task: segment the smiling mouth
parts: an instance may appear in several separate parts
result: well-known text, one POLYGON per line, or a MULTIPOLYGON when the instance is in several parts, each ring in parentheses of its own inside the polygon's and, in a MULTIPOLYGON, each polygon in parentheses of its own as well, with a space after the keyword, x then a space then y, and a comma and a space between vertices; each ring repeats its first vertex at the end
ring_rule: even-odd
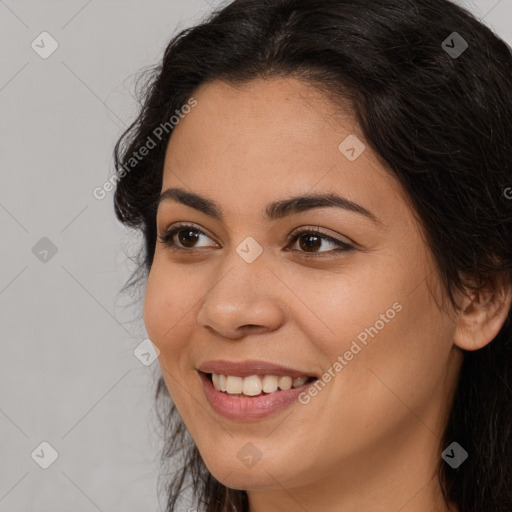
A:
POLYGON ((217 391, 233 397, 253 397, 264 396, 289 390, 309 386, 310 383, 318 379, 316 377, 306 376, 298 377, 293 379, 289 376, 261 375, 253 375, 244 377, 201 372, 207 377, 217 391))

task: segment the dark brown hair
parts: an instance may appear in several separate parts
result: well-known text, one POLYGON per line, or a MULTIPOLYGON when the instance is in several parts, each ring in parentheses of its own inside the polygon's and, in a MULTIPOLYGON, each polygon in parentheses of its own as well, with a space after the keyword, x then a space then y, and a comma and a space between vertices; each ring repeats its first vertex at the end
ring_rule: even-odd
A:
MULTIPOLYGON (((498 278, 512 281, 512 138, 512 58, 509 46, 461 7, 444 0, 235 0, 212 14, 201 24, 181 31, 168 44, 162 62, 151 70, 143 84, 141 113, 116 144, 115 157, 118 184, 115 193, 115 211, 119 221, 143 233, 144 244, 139 255, 141 265, 127 284, 126 289, 146 278, 154 257, 156 237, 156 204, 161 188, 165 152, 172 128, 158 139, 154 131, 184 106, 199 86, 217 79, 240 85, 256 78, 296 77, 318 88, 336 102, 350 102, 367 143, 404 188, 427 234, 427 241, 437 263, 441 280, 453 305, 453 290, 475 289, 498 278), (133 166, 130 158, 151 137, 157 145, 133 166), (461 55, 448 52, 444 40, 454 47, 453 37, 461 37, 469 45, 461 55)), ((455 503, 461 512, 510 512, 512 508, 512 334, 510 314, 496 338, 487 347, 465 354, 457 390, 442 446, 457 441, 470 455, 456 471, 440 460, 439 477, 446 499, 455 503)), ((169 481, 167 511, 174 511, 189 478, 195 498, 207 512, 248 511, 247 492, 226 488, 209 473, 177 412, 161 377, 155 395, 165 411, 162 418, 167 438, 161 461, 180 459, 182 464, 169 481)))

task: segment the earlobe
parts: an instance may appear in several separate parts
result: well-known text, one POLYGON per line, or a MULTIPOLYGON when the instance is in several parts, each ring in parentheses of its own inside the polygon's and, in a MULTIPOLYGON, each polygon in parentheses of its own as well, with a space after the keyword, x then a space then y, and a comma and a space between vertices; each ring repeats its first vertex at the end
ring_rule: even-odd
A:
POLYGON ((492 341, 497 335, 505 322, 510 311, 512 300, 512 288, 510 283, 501 282, 499 287, 490 285, 478 291, 472 292, 467 295, 463 296, 458 314, 456 330, 454 336, 454 344, 462 349, 470 351, 481 349, 492 341))

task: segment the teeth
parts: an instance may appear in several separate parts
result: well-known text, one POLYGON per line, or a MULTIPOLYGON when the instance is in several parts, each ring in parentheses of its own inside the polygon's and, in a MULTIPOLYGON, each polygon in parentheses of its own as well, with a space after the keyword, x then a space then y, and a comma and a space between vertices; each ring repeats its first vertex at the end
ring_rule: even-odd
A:
POLYGON ((220 375, 219 382, 219 388, 221 391, 226 392, 227 388, 227 377, 224 375, 220 375))
POLYGON ((279 390, 287 390, 301 386, 306 383, 308 377, 301 377, 293 379, 288 376, 281 376, 265 375, 262 380, 257 374, 243 378, 238 376, 229 376, 212 373, 212 381, 215 389, 234 395, 242 394, 248 396, 256 396, 260 395, 262 391, 266 393, 271 393, 279 390))
POLYGON ((241 394, 243 390, 243 383, 244 379, 242 377, 234 376, 227 376, 226 385, 226 389, 227 393, 232 394, 241 394))
POLYGON ((279 388, 282 390, 286 390, 291 389, 292 385, 292 378, 288 376, 284 376, 279 379, 279 388))
POLYGON ((266 375, 263 379, 263 390, 265 393, 269 393, 277 391, 279 385, 279 381, 278 377, 274 376, 266 375))
POLYGON ((257 376, 250 376, 243 379, 243 384, 242 391, 244 395, 252 396, 256 396, 261 394, 262 388, 262 383, 261 379, 257 376))
POLYGON ((307 381, 307 377, 301 377, 293 380, 292 388, 293 387, 298 387, 302 385, 307 381))

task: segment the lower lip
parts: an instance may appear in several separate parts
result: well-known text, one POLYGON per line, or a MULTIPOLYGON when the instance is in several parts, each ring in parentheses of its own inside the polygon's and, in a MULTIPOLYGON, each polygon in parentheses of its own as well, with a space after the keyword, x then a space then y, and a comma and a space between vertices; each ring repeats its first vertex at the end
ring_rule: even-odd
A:
POLYGON ((287 390, 280 390, 270 394, 253 397, 237 396, 233 396, 217 390, 206 374, 202 372, 198 372, 204 387, 205 393, 208 400, 213 409, 219 414, 227 418, 235 420, 253 420, 266 417, 285 408, 298 400, 298 396, 314 382, 313 381, 298 387, 287 390))

